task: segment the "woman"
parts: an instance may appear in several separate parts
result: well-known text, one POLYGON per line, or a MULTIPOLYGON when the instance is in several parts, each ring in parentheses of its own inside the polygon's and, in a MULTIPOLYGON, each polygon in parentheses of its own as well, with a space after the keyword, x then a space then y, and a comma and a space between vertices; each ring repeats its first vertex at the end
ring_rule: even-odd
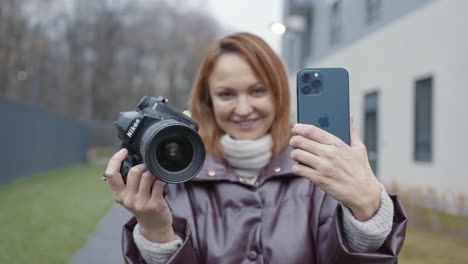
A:
POLYGON ((371 170, 364 145, 352 127, 351 132, 351 145, 346 144, 336 137, 314 126, 299 124, 290 127, 290 97, 286 70, 279 58, 263 40, 249 33, 236 33, 220 39, 205 58, 193 90, 191 101, 192 117, 200 123, 200 133, 208 154, 203 170, 194 178, 183 184, 169 186, 166 199, 162 195, 164 184, 151 175, 144 165, 136 165, 129 172, 125 186, 118 170, 127 153, 122 149, 112 157, 105 172, 115 200, 136 216, 125 225, 123 237, 124 259, 129 263, 240 263, 246 262, 271 263, 395 263, 405 237, 406 219, 402 206, 396 197, 388 195, 371 170))

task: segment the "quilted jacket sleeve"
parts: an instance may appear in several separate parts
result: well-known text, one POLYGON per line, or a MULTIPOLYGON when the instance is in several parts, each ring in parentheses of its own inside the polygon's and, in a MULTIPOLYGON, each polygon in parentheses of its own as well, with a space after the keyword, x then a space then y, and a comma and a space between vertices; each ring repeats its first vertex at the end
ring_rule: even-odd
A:
MULTIPOLYGON (((196 238, 194 237, 194 233, 191 229, 188 221, 193 221, 193 216, 191 216, 191 212, 192 212, 190 200, 182 185, 178 186, 171 186, 166 197, 167 204, 172 208, 177 206, 178 212, 185 212, 184 215, 178 216, 173 215, 173 226, 174 230, 183 240, 183 242, 179 249, 170 257, 167 263, 172 264, 180 264, 189 262, 196 264, 202 263, 195 244, 196 238)), ((138 221, 133 217, 124 225, 122 235, 122 249, 125 262, 131 264, 142 263, 146 263, 142 257, 133 239, 133 230, 138 221)))
POLYGON ((398 260, 398 255, 403 245, 405 237, 407 220, 405 211, 401 203, 395 195, 389 195, 394 205, 394 213, 392 229, 390 233, 387 237, 384 243, 376 252, 368 253, 363 253, 353 252, 348 245, 343 232, 343 228, 341 220, 343 212, 341 207, 337 205, 337 201, 326 195, 325 195, 321 210, 320 223, 318 230, 317 254, 317 263, 326 264, 339 264, 343 263, 350 264, 396 264, 398 260))

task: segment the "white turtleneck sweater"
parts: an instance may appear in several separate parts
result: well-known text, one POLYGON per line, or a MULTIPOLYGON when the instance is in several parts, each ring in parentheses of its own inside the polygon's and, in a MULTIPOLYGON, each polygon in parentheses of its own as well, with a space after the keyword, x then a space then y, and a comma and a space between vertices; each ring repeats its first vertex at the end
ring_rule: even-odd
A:
POLYGON ((243 178, 247 183, 254 184, 260 172, 270 161, 272 154, 271 150, 272 146, 272 136, 269 134, 257 140, 236 140, 225 134, 221 139, 221 142, 227 162, 239 176, 243 178))
MULTIPOLYGON (((377 250, 383 243, 391 230, 393 222, 393 203, 382 184, 382 192, 380 198, 380 207, 375 216, 365 222, 361 222, 355 219, 352 213, 346 206, 340 205, 343 210, 343 230, 349 246, 355 252, 371 252, 377 250)), ((236 140, 225 134, 221 139, 221 144, 223 148, 226 160, 239 176, 243 178, 247 183, 254 184, 260 172, 269 162, 271 158, 272 139, 270 134, 256 140, 236 140)), ((139 230, 139 223, 134 228, 133 235, 135 243, 146 262, 150 264, 154 264, 165 263, 169 258, 179 247, 183 243, 182 238, 176 235, 176 240, 166 243, 155 243, 148 240, 142 236, 139 230)))

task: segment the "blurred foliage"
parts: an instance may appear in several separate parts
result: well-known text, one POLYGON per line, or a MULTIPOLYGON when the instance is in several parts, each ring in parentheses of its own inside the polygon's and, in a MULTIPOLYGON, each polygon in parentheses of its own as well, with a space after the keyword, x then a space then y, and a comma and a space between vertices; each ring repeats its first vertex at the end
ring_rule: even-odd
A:
POLYGON ((416 207, 412 208, 405 208, 410 211, 413 217, 413 221, 419 226, 433 229, 436 231, 443 231, 449 233, 457 234, 461 235, 464 231, 468 240, 468 217, 451 214, 444 212, 439 212, 432 209, 421 207, 416 207))
POLYGON ((403 248, 400 254, 398 263, 405 264, 437 264, 441 263, 446 264, 465 264, 468 258, 468 241, 455 238, 442 234, 436 234, 423 230, 415 228, 409 228, 406 237, 403 248))
POLYGON ((181 108, 185 107, 197 69, 206 50, 218 35, 220 30, 216 21, 201 11, 202 7, 197 10, 183 6, 183 1, 165 1, 105 0, 101 1, 87 0, 1 0, 0 8, 0 96, 16 101, 31 104, 41 109, 81 120, 111 120, 122 110, 134 108, 143 95, 166 96, 174 106, 181 108))
POLYGON ((403 188, 394 181, 386 190, 397 195, 403 203, 408 216, 408 224, 413 227, 433 233, 438 233, 462 239, 468 241, 468 208, 466 207, 468 198, 460 193, 438 193, 432 188, 419 187, 417 188, 403 188))
POLYGON ((0 225, 0 263, 66 263, 84 244, 90 235, 95 231, 95 227, 98 222, 108 211, 114 203, 109 188, 99 179, 105 167, 101 166, 83 166, 64 169, 40 175, 31 179, 19 180, 11 186, 0 188, 0 206, 1 210, 0 225))

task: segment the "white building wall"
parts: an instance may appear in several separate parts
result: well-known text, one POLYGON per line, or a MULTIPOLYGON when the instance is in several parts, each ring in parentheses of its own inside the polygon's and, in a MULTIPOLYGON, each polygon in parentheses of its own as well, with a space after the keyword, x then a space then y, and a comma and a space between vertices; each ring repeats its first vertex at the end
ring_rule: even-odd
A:
POLYGON ((460 193, 468 196, 468 14, 468 1, 460 0, 438 0, 418 9, 375 32, 319 61, 309 65, 309 67, 345 67, 350 73, 351 112, 355 115, 355 126, 363 133, 363 101, 365 93, 379 90, 378 129, 378 177, 387 185, 393 182, 404 188, 433 188, 439 193, 448 195, 460 193), (414 147, 414 101, 415 81, 432 74, 433 81, 433 161, 429 163, 415 162, 413 157, 414 147))

